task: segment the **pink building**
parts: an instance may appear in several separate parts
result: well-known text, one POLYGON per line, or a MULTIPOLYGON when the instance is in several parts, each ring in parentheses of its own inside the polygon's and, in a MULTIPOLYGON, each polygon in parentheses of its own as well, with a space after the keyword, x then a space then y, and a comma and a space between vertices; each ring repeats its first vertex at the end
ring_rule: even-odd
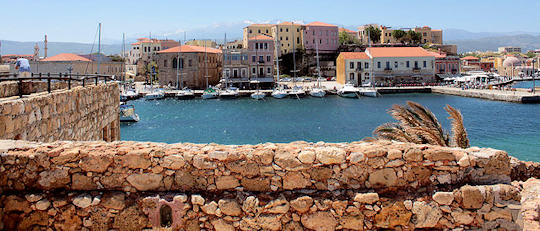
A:
POLYGON ((316 42, 318 45, 319 53, 332 53, 337 51, 339 46, 338 37, 338 26, 325 23, 321 22, 311 22, 313 23, 306 24, 304 29, 303 36, 303 43, 306 53, 315 53, 316 49, 316 42))
POLYGON ((250 69, 250 76, 258 78, 273 78, 274 47, 274 40, 272 37, 264 35, 257 35, 257 36, 249 38, 248 43, 248 57, 250 69))

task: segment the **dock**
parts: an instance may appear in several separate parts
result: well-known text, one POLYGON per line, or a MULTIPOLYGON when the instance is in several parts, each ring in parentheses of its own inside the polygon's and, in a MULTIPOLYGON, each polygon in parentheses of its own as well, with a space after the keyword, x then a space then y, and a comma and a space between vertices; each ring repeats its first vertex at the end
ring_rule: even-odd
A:
POLYGON ((465 89, 449 87, 442 87, 439 86, 435 87, 431 87, 431 92, 434 93, 452 95, 467 97, 478 98, 497 101, 502 101, 520 103, 540 103, 540 93, 533 94, 529 92, 523 91, 496 90, 478 89, 465 89))

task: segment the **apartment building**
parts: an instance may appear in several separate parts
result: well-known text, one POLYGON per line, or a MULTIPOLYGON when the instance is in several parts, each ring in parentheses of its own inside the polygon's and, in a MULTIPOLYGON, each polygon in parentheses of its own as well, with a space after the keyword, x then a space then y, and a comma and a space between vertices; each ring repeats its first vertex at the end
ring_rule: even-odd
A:
POLYGON ((435 57, 435 74, 442 75, 450 75, 459 74, 460 72, 460 60, 459 56, 449 55, 441 51, 437 52, 428 52, 431 54, 435 57))
POLYGON ((271 36, 277 40, 279 49, 279 54, 275 54, 280 57, 282 54, 291 53, 295 49, 301 49, 303 44, 302 37, 303 31, 303 25, 301 24, 290 22, 284 22, 274 25, 271 29, 271 36))
POLYGON ((519 47, 505 46, 507 47, 498 47, 498 52, 501 53, 511 53, 515 52, 520 53, 522 52, 522 49, 519 47))
POLYGON ((208 85, 215 85, 219 83, 222 64, 222 51, 218 49, 206 47, 187 45, 182 45, 157 52, 156 58, 159 72, 159 83, 162 85, 176 86, 177 76, 179 81, 178 85, 195 89, 205 89, 207 78, 208 78, 208 85), (208 70, 208 76, 205 74, 208 70))
POLYGON ((131 49, 127 52, 126 59, 128 65, 136 65, 141 60, 144 62, 149 62, 159 51, 175 47, 180 45, 180 43, 176 41, 172 40, 163 40, 144 38, 139 38, 136 42, 131 44, 131 49))
POLYGON ((275 25, 276 24, 253 24, 246 26, 243 30, 243 41, 242 43, 243 47, 247 47, 249 38, 254 37, 260 35, 273 36, 272 29, 275 25))
POLYGON ((421 34, 422 36, 421 43, 426 44, 426 43, 437 44, 443 44, 442 31, 443 30, 437 29, 432 29, 432 28, 428 26, 425 26, 421 27, 417 27, 413 28, 413 32, 414 31, 421 34))
POLYGON ((33 62, 30 63, 32 73, 66 73, 89 74, 95 74, 97 73, 107 75, 114 75, 118 76, 122 75, 124 63, 107 60, 103 58, 98 62, 80 55, 69 53, 63 53, 46 58, 39 61, 33 62))
MULTIPOLYGON (((358 27, 358 38, 362 44, 368 44, 369 39, 368 38, 368 34, 367 29, 371 26, 380 30, 381 34, 379 43, 397 43, 401 42, 397 40, 392 36, 392 31, 397 30, 390 27, 375 24, 367 24, 362 26, 358 27)), ((433 29, 427 26, 423 27, 418 27, 410 29, 411 28, 400 28, 399 30, 407 31, 412 30, 421 34, 422 36, 421 43, 426 44, 426 43, 437 44, 443 44, 442 35, 442 30, 438 29, 433 29)))
POLYGON ((365 52, 341 52, 337 59, 337 79, 339 83, 349 82, 355 85, 360 85, 368 82, 376 84, 405 83, 431 82, 435 80, 434 75, 434 69, 435 57, 427 51, 420 47, 368 47, 365 52))
POLYGON ((318 47, 319 53, 334 53, 338 50, 339 44, 339 28, 335 25, 330 24, 321 22, 312 22, 305 25, 303 28, 302 38, 299 40, 303 41, 303 47, 308 54, 315 54, 318 47))

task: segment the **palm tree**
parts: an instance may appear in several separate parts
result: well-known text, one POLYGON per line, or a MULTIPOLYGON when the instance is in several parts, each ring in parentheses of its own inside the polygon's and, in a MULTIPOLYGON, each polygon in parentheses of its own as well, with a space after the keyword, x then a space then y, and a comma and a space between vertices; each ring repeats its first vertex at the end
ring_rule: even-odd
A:
POLYGON ((450 114, 449 119, 452 119, 452 137, 444 130, 434 114, 430 110, 415 102, 408 101, 405 106, 399 105, 393 105, 389 112, 392 117, 398 121, 398 123, 386 123, 376 128, 373 133, 377 139, 383 139, 422 144, 430 144, 442 146, 447 146, 465 148, 469 148, 469 142, 466 131, 463 124, 463 119, 460 111, 446 104, 445 110, 450 114))

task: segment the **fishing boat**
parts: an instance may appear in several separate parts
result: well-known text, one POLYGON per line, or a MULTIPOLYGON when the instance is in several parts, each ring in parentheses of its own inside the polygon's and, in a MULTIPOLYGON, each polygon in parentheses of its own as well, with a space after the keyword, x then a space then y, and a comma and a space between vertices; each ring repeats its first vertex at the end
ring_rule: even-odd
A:
POLYGON ((214 99, 218 97, 219 95, 219 94, 215 89, 210 87, 211 88, 208 88, 203 92, 202 97, 204 99, 214 99))
POLYGON ((192 90, 188 88, 183 88, 185 89, 181 90, 175 95, 177 99, 185 100, 188 99, 193 99, 195 95, 194 94, 193 90, 192 90))
POLYGON ((309 93, 312 97, 317 97, 321 98, 325 96, 326 92, 322 89, 320 84, 321 74, 319 60, 318 44, 317 42, 315 43, 316 47, 316 53, 317 69, 318 75, 317 82, 317 86, 311 89, 309 93))
POLYGON ((359 97, 359 90, 352 85, 351 83, 346 83, 345 86, 337 91, 337 94, 342 97, 349 98, 355 98, 359 97))
POLYGON ((140 120, 139 116, 135 113, 135 109, 133 105, 127 105, 124 104, 120 105, 120 122, 137 122, 140 120))
POLYGON ((223 90, 220 90, 218 94, 220 99, 232 99, 237 98, 239 94, 239 90, 237 88, 231 87, 229 87, 223 90))

